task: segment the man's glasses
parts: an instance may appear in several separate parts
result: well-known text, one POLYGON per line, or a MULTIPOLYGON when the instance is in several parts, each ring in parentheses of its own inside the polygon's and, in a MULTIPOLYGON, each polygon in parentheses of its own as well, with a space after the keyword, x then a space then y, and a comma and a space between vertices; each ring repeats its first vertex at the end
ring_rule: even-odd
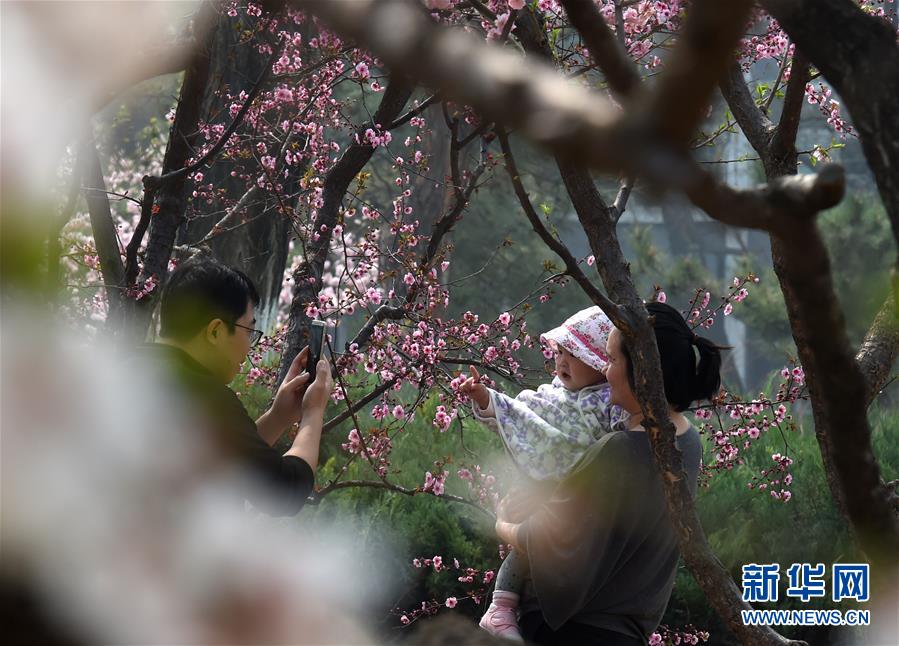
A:
POLYGON ((264 333, 260 330, 241 325, 235 322, 234 325, 249 331, 251 333, 250 338, 251 346, 256 346, 261 339, 264 333))

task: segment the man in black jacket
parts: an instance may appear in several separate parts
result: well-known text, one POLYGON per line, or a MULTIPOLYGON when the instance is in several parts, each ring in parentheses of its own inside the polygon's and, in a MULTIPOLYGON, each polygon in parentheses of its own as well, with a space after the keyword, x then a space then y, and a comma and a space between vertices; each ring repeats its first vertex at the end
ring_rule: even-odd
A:
POLYGON ((308 347, 296 357, 275 396, 272 406, 254 422, 236 395, 228 386, 237 374, 250 349, 262 337, 262 331, 255 329, 254 307, 260 301, 256 289, 244 273, 213 260, 187 261, 172 273, 161 301, 159 343, 143 345, 139 350, 139 362, 158 366, 171 372, 182 392, 197 409, 209 431, 214 447, 224 451, 248 478, 244 496, 255 508, 271 515, 294 515, 301 509, 313 488, 325 407, 333 386, 329 364, 324 358, 318 362, 314 383, 309 384, 310 376, 305 369, 308 356, 308 347), (290 448, 282 455, 272 447, 287 429, 298 422, 300 429, 290 448))

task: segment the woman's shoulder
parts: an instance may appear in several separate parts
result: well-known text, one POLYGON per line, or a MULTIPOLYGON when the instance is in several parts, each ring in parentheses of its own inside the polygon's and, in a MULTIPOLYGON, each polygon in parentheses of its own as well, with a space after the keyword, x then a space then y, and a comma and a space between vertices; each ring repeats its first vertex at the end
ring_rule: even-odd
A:
POLYGON ((631 461, 636 452, 635 447, 638 438, 630 437, 635 434, 624 431, 613 431, 604 435, 587 449, 573 470, 573 472, 579 469, 592 469, 601 465, 618 467, 621 463, 631 461))

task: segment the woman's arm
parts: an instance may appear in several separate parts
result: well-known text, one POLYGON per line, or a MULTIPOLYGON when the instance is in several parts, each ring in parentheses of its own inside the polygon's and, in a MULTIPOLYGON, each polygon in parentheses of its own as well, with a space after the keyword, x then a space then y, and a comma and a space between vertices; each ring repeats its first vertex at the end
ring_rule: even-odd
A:
POLYGON ((511 495, 506 495, 500 502, 497 508, 497 519, 495 525, 495 530, 498 537, 503 543, 510 544, 515 548, 521 550, 523 549, 523 544, 519 539, 518 535, 521 524, 520 522, 514 522, 512 518, 520 517, 513 508, 514 502, 511 495))
POLYGON ((519 541, 518 534, 521 524, 502 521, 498 519, 495 525, 495 530, 498 537, 503 543, 512 545, 515 549, 524 550, 523 544, 519 541))

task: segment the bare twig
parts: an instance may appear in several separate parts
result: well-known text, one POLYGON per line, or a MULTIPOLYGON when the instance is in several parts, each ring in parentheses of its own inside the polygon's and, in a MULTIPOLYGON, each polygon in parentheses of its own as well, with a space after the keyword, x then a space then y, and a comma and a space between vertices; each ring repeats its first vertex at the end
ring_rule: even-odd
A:
MULTIPOLYGON (((433 495, 418 488, 410 489, 393 483, 381 481, 349 480, 335 483, 324 488, 314 493, 309 504, 316 504, 327 495, 337 490, 349 488, 371 488, 382 489, 409 496, 422 495, 433 495)), ((496 516, 475 502, 455 495, 447 494, 433 497, 439 499, 463 504, 475 508, 486 515, 494 521, 496 516)))

